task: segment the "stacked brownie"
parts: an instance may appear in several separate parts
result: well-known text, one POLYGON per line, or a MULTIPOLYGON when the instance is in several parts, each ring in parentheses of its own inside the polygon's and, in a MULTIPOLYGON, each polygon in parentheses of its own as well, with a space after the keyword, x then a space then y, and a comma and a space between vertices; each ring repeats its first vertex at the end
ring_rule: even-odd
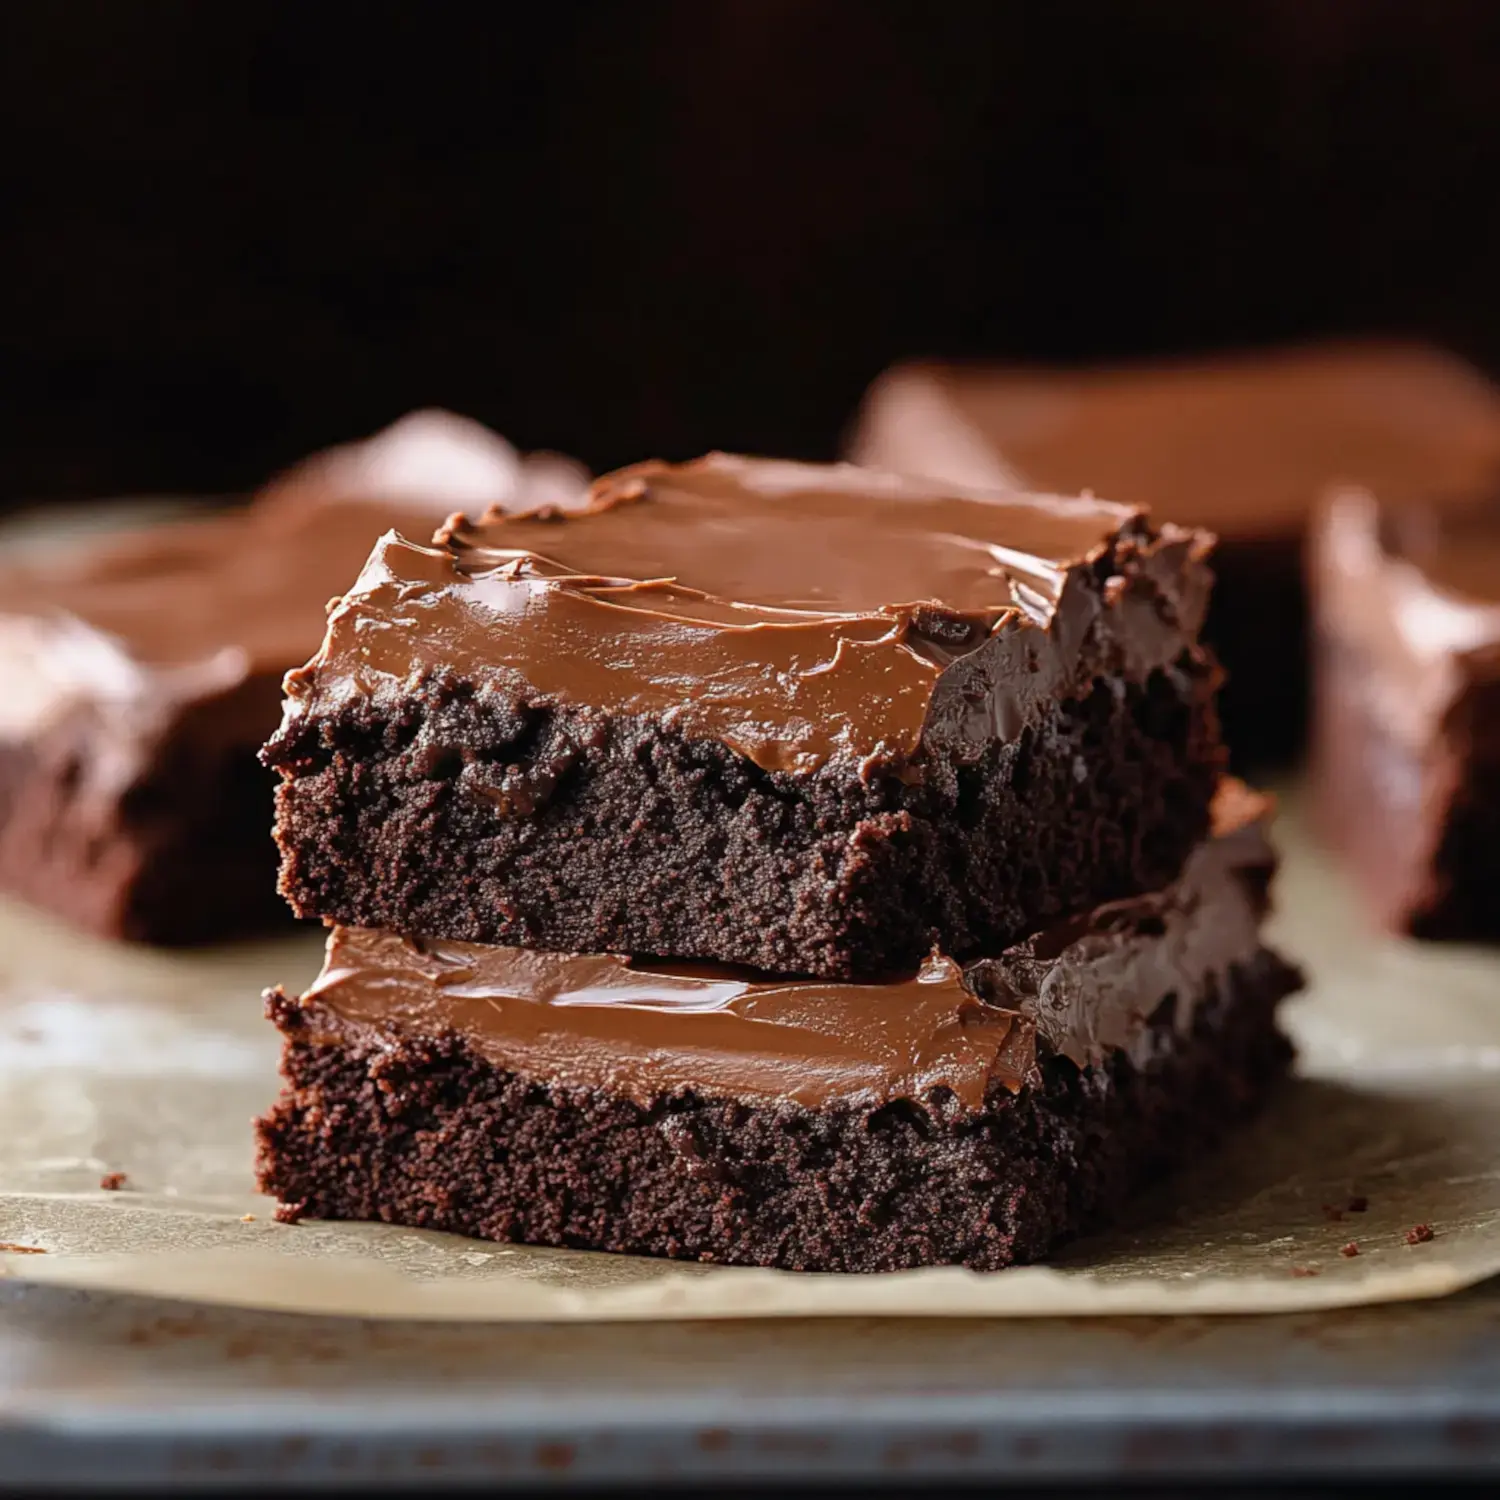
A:
POLYGON ((289 1216, 376 1219, 531 1243, 814 1270, 879 1270, 944 1262, 989 1269, 1040 1256, 1252 1107, 1288 1057, 1274 1013, 1297 976, 1259 941, 1272 868, 1262 801, 1222 775, 1214 666, 1197 641, 1210 587, 1207 537, 1105 502, 964 489, 878 473, 716 456, 686 465, 645 464, 596 482, 587 507, 457 519, 428 547, 387 535, 331 617, 322 650, 288 681, 285 720, 264 756, 277 771, 281 888, 297 911, 332 925, 324 974, 300 999, 273 991, 268 1010, 285 1037, 283 1098, 260 1125, 260 1180, 289 1216))
POLYGON ((560 459, 523 459, 502 438, 456 416, 417 412, 374 438, 310 458, 238 511, 160 526, 0 568, 0 887, 104 935, 161 943, 191 942, 245 933, 286 917, 274 893, 275 854, 269 835, 271 784, 256 755, 279 717, 282 677, 316 649, 329 597, 345 587, 377 536, 394 525, 427 536, 455 505, 580 496, 588 481, 560 459))

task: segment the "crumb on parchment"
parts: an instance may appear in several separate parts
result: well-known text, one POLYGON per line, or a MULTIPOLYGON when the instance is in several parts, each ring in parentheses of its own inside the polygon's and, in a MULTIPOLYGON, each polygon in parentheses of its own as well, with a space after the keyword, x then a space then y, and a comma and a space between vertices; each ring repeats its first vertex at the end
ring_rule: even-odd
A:
POLYGON ((1434 1232, 1430 1225, 1425 1223, 1420 1223, 1413 1226, 1406 1232, 1405 1241, 1408 1245, 1415 1245, 1431 1241, 1434 1237, 1434 1232))
POLYGON ((1341 1247, 1340 1254, 1347 1258, 1352 1258, 1357 1256, 1361 1253, 1358 1243, 1354 1241, 1350 1241, 1341 1247))
POLYGON ((121 1191, 127 1186, 128 1179, 126 1173, 122 1171, 114 1171, 104 1174, 101 1178, 99 1184, 100 1189, 106 1191, 121 1191))
POLYGON ((24 1245, 19 1243, 0 1241, 0 1253, 29 1254, 43 1254, 47 1253, 44 1247, 24 1245))

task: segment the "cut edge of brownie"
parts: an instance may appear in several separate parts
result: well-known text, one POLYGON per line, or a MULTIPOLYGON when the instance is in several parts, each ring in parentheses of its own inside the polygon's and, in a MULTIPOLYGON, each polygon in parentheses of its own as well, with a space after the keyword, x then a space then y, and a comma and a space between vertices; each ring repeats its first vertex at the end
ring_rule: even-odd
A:
POLYGON ((1290 1061, 1291 1049, 1276 1024, 1276 1008, 1301 977, 1270 950, 1262 949, 1205 992, 1190 1029, 1178 1029, 1165 1001, 1138 1047, 1089 1068, 1048 1056, 1017 1095, 993 1081, 982 1108, 970 1111, 941 1089, 922 1104, 751 1105, 678 1091, 644 1107, 614 1093, 529 1080, 482 1061, 457 1035, 421 1038, 348 1021, 275 990, 268 994, 268 1014, 285 1036, 282 1100, 257 1124, 259 1186, 282 1202, 282 1217, 382 1221, 508 1242, 808 1271, 880 1272, 942 1263, 989 1271, 1042 1258, 1064 1240, 1108 1219, 1131 1193, 1207 1147, 1256 1110, 1290 1061))

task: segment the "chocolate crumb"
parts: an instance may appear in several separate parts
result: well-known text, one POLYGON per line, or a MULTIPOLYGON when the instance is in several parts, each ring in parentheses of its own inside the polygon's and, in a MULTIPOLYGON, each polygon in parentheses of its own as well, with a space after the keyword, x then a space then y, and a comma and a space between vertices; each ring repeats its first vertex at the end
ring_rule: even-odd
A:
POLYGON ((1360 1255, 1360 1250, 1357 1242, 1351 1241, 1341 1247, 1340 1254, 1347 1258, 1352 1258, 1360 1255))
POLYGON ((1346 1206, 1348 1212, 1355 1213, 1365 1213, 1369 1206, 1369 1198, 1360 1194, 1350 1198, 1346 1206))
POLYGON ((1405 1240, 1408 1245, 1414 1245, 1431 1241, 1434 1237, 1434 1232, 1428 1224, 1422 1223, 1413 1226, 1406 1232, 1405 1240))
POLYGON ((1330 1222, 1341 1222, 1344 1216, 1344 1211, 1337 1207, 1326 1203, 1322 1205, 1322 1211, 1330 1222))
POLYGON ((0 1241, 0 1253, 29 1254, 43 1254, 47 1253, 44 1247, 23 1245, 18 1243, 0 1241))
POLYGON ((106 1173, 101 1178, 99 1184, 100 1190, 111 1191, 119 1191, 126 1187, 127 1181, 127 1174, 120 1171, 106 1173))
POLYGON ((1302 1266, 1293 1266, 1291 1269, 1291 1275, 1295 1278, 1306 1278, 1318 1276, 1319 1272, 1317 1268, 1302 1266))

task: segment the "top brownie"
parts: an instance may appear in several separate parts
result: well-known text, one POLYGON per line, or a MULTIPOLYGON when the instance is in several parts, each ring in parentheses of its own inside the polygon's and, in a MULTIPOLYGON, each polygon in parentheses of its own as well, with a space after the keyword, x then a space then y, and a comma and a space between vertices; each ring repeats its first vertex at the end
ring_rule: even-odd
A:
POLYGON ((285 718, 265 757, 284 777, 277 804, 283 890, 298 911, 353 925, 480 942, 741 962, 774 971, 854 978, 914 966, 935 942, 957 957, 999 949, 1049 918, 1168 881, 1204 830, 1220 757, 1212 700, 1217 672, 1195 645, 1208 594, 1207 537, 1113 504, 926 484, 876 472, 712 455, 689 465, 643 464, 598 481, 581 512, 534 511, 452 523, 429 548, 387 535, 331 619, 322 651, 288 680, 285 718))

